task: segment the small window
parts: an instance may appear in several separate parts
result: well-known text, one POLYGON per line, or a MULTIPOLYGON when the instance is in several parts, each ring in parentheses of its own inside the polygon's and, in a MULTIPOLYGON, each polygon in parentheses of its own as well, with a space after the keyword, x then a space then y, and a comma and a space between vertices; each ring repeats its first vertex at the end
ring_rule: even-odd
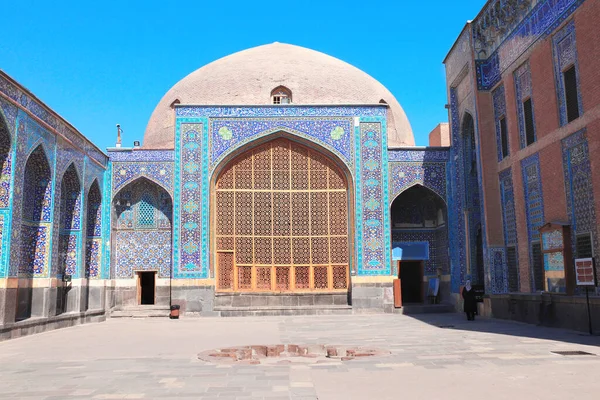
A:
POLYGON ((578 98, 577 79, 575 67, 574 65, 568 69, 563 72, 563 76, 565 89, 565 95, 567 114, 567 118, 568 122, 570 122, 578 118, 579 118, 579 107, 578 98))
POLYGON ((272 104, 291 104, 292 100, 291 91, 285 87, 281 86, 276 88, 271 92, 272 104))
POLYGON ((509 153, 508 142, 508 135, 506 122, 506 118, 502 117, 499 122, 500 124, 501 145, 502 149, 502 158, 503 158, 507 157, 509 153))
POLYGON ((592 237, 590 233, 586 233, 584 234, 580 234, 576 236, 576 256, 579 258, 589 258, 593 257, 592 237))
POLYGON ((531 97, 523 102, 524 117, 525 121, 525 126, 526 142, 527 146, 531 145, 536 141, 533 117, 533 109, 531 97))

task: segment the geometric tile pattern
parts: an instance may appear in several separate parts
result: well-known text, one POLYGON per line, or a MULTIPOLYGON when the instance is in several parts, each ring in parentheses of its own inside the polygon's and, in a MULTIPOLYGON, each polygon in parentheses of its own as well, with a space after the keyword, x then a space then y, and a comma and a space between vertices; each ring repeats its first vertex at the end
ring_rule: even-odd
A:
POLYGON ((487 249, 490 258, 489 263, 491 267, 491 293, 495 294, 508 293, 508 284, 506 255, 506 251, 504 247, 491 247, 487 249))
POLYGON ((532 95, 531 73, 529 61, 528 61, 520 67, 514 72, 514 76, 516 97, 517 113, 519 129, 520 144, 520 148, 527 147, 526 130, 523 102, 529 99, 531 100, 532 114, 533 142, 535 142, 535 120, 533 112, 534 106, 532 95))
POLYGON ((276 132, 281 130, 306 137, 328 145, 328 148, 335 149, 334 153, 351 165, 353 164, 353 118, 338 118, 334 119, 322 118, 276 118, 250 119, 246 118, 228 119, 217 118, 211 119, 209 129, 211 133, 210 138, 211 154, 210 165, 213 166, 219 163, 226 151, 233 147, 239 147, 252 140, 259 134, 263 135, 267 132, 276 132), (348 136, 351 140, 339 140, 344 136, 348 136))
POLYGON ((361 193, 362 213, 360 222, 363 226, 362 235, 362 243, 358 242, 362 249, 362 263, 358 265, 359 274, 369 274, 384 271, 389 271, 390 265, 386 259, 386 255, 389 251, 389 242, 384 240, 389 229, 384 222, 384 211, 389 209, 387 199, 384 199, 384 185, 387 189, 388 184, 384 178, 383 173, 387 166, 383 159, 382 144, 382 128, 381 123, 375 122, 360 123, 361 157, 362 172, 361 177, 361 193))
POLYGON ((59 257, 60 267, 63 269, 58 271, 60 275, 65 274, 72 275, 76 274, 77 270, 77 263, 78 259, 77 254, 77 249, 78 235, 72 234, 67 234, 61 233, 59 241, 59 257))
POLYGON ((571 66, 575 66, 577 89, 579 115, 583 115, 583 108, 581 95, 579 73, 574 21, 571 21, 553 36, 553 51, 555 78, 555 82, 557 90, 557 97, 559 108, 560 126, 568 124, 565 88, 564 84, 563 72, 571 66))
MULTIPOLYGON (((507 154, 503 154, 502 138, 501 131, 501 125, 500 121, 506 114, 506 109, 505 92, 504 85, 501 85, 492 92, 494 112, 496 135, 498 161, 500 161, 510 153, 510 150, 507 151, 507 154)), ((510 149, 508 134, 508 131, 505 139, 507 144, 506 148, 510 149)), ((507 127, 509 122, 505 121, 507 127)))
POLYGON ((544 209, 542 184, 540 172, 539 152, 521 161, 521 165, 523 184, 528 236, 528 241, 531 276, 532 277, 531 284, 534 290, 544 290, 536 287, 537 278, 534 273, 534 256, 532 250, 532 242, 538 242, 540 237, 538 229, 544 224, 544 209))
POLYGON ((450 89, 451 142, 452 146, 450 149, 450 164, 447 171, 457 171, 457 176, 452 177, 453 184, 450 188, 451 190, 450 194, 447 198, 449 203, 448 212, 448 226, 452 227, 449 231, 449 238, 448 238, 451 269, 451 291, 458 294, 461 284, 465 282, 466 276, 466 255, 465 232, 465 221, 463 212, 465 205, 464 192, 465 194, 465 181, 463 164, 465 150, 463 145, 464 141, 461 135, 461 120, 459 114, 459 107, 456 87, 450 89))
MULTIPOLYGON (((518 246, 515 209, 514 190, 511 168, 508 168, 500 172, 499 176, 500 186, 500 192, 502 207, 503 232, 505 247, 514 247, 514 255, 518 254, 518 246)), ((508 273, 508 277, 506 283, 513 289, 518 289, 518 259, 516 256, 513 262, 515 265, 507 265, 507 269, 512 268, 508 273), (508 279, 513 279, 515 282, 509 282, 508 279)), ((508 257, 503 258, 508 262, 508 257)))
POLYGON ((206 160, 201 157, 204 141, 203 141, 205 125, 201 124, 182 123, 180 127, 180 142, 176 144, 177 157, 181 166, 179 174, 179 182, 176 182, 176 188, 175 197, 179 193, 180 198, 175 201, 176 207, 175 212, 180 211, 180 216, 177 220, 177 231, 180 236, 174 235, 175 242, 174 255, 178 261, 174 264, 177 269, 175 276, 179 277, 208 277, 208 269, 202 267, 208 261, 204 251, 207 250, 205 233, 203 227, 204 223, 205 203, 202 197, 206 160))
POLYGON ((447 228, 445 226, 435 229, 411 230, 392 229, 392 246, 396 247, 398 243, 427 242, 429 247, 429 259, 425 261, 424 274, 429 276, 437 274, 437 269, 442 268, 442 274, 446 275, 450 273, 448 255, 447 228))
MULTIPOLYGON (((595 201, 593 189, 592 174, 589 153, 589 148, 586 136, 586 129, 577 132, 562 140, 562 147, 564 178, 565 183, 567 206, 567 214, 570 220, 572 236, 573 254, 576 255, 575 248, 575 236, 579 234, 588 233, 592 233, 593 243, 593 253, 598 254, 599 249, 598 245, 597 222, 595 211, 595 201)), ((599 270, 600 273, 600 265, 596 265, 599 270)))
POLYGON ((158 271, 161 278, 169 278, 171 269, 171 231, 164 231, 153 230, 149 231, 117 231, 114 236, 116 245, 115 254, 115 278, 132 278, 134 271, 158 271))
POLYGON ((88 193, 87 200, 86 242, 85 261, 85 274, 87 278, 99 278, 101 259, 102 237, 102 197, 99 186, 97 181, 94 181, 88 193))
MULTIPOLYGON (((141 177, 124 187, 113 200, 113 205, 116 217, 115 224, 112 228, 115 249, 114 260, 114 276, 118 278, 131 278, 134 271, 142 271, 151 270, 160 271, 159 276, 167 278, 171 276, 171 263, 172 253, 171 234, 172 204, 170 196, 164 189, 148 179, 141 177)), ((92 245, 95 239, 88 237, 88 245, 92 245)), ((93 271, 93 266, 90 266, 90 275, 93 271)))
POLYGON ((210 219, 209 215, 210 195, 213 176, 228 157, 239 154, 244 146, 258 139, 281 132, 283 136, 302 139, 308 144, 313 143, 328 150, 346 165, 356 182, 349 182, 355 190, 355 246, 356 256, 352 260, 359 274, 387 275, 390 271, 390 243, 387 176, 387 144, 385 130, 386 109, 380 106, 366 107, 325 107, 313 106, 269 107, 216 107, 191 106, 177 108, 175 151, 174 206, 175 223, 174 230, 174 278, 207 278, 211 270, 209 246, 210 219))
POLYGON ((112 189, 114 193, 118 192, 124 186, 140 177, 145 177, 161 185, 171 193, 173 189, 173 162, 113 162, 112 189))
POLYGON ((21 243, 21 261, 19 265, 19 273, 30 274, 44 274, 48 272, 50 253, 51 227, 52 185, 51 174, 47 159, 40 145, 30 156, 26 166, 23 187, 21 243))
POLYGON ((92 279, 100 277, 101 259, 102 238, 86 238, 86 263, 85 276, 92 279))
POLYGON ((440 196, 446 202, 446 164, 443 162, 389 162, 390 175, 389 184, 390 199, 392 200, 405 190, 415 184, 419 184, 430 189, 440 196))
POLYGON ((12 277, 30 273, 36 278, 53 276, 61 263, 67 262, 65 256, 60 261, 60 232, 64 234, 68 250, 67 255, 73 256, 72 250, 76 251, 75 257, 69 258, 69 271, 75 269, 75 278, 81 268, 72 263, 80 263, 83 195, 81 191, 83 171, 86 177, 102 180, 108 159, 102 152, 80 133, 40 102, 27 91, 0 73, 0 92, 5 96, 0 103, 3 118, 0 122, 0 137, 7 130, 11 139, 7 140, 0 139, 0 167, 2 171, 0 178, 0 210, 8 212, 3 225, 4 232, 12 232, 3 235, 0 277, 5 276, 5 271, 12 277), (76 172, 80 190, 76 195, 72 189, 70 195, 61 195, 62 175, 72 163, 76 172), (72 211, 69 216, 61 212, 61 206, 72 211), (26 163, 33 158, 37 160, 26 169, 26 163), (12 142, 11 151, 7 152, 6 144, 12 142), (69 238, 72 232, 78 239, 69 238), (9 154, 4 159, 2 154, 9 154))
POLYGON ((79 272, 78 263, 78 244, 80 235, 81 221, 81 186, 77 172, 73 164, 71 164, 65 173, 62 178, 60 196, 61 197, 60 206, 59 251, 58 268, 57 272, 61 277, 62 274, 75 275, 79 272))
POLYGON ((12 172, 12 151, 11 140, 6 128, 0 120, 0 208, 8 208, 10 203, 10 195, 12 172))

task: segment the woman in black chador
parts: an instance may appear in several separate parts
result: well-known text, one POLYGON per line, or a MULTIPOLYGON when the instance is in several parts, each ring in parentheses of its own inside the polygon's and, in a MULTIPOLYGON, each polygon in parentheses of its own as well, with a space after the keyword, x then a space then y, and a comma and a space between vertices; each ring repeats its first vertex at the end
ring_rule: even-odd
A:
POLYGON ((476 308, 476 303, 475 292, 471 285, 471 281, 467 280, 464 287, 462 292, 462 296, 464 300, 464 311, 466 314, 468 320, 474 320, 475 316, 476 308))

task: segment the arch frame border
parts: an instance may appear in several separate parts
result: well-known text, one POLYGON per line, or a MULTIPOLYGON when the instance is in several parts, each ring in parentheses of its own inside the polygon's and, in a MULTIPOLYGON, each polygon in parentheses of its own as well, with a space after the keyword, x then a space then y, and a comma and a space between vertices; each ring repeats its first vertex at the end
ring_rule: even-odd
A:
MULTIPOLYGON (((175 123, 175 137, 174 218, 174 279, 203 279, 210 278, 210 268, 208 251, 209 232, 203 227, 208 226, 209 214, 208 208, 209 188, 209 157, 208 153, 210 120, 219 116, 209 114, 204 116, 199 115, 202 107, 190 107, 194 112, 183 117, 178 110, 175 123), (201 224, 192 223, 184 225, 185 207, 190 207, 194 215, 201 216, 201 224), (187 193, 182 190, 182 183, 187 183, 193 185, 196 198, 190 199, 187 193), (181 249, 190 241, 201 245, 184 256, 181 249), (188 143, 184 137, 188 133, 192 133, 196 136, 188 143), (186 182, 182 182, 185 173, 186 182), (193 142, 189 148, 184 147, 193 142), (201 254, 200 249, 206 249, 201 254)), ((355 244, 354 264, 356 268, 350 273, 362 276, 388 276, 391 272, 391 252, 387 244, 391 239, 388 200, 389 192, 388 181, 387 126, 386 116, 371 116, 360 114, 354 115, 353 134, 355 139, 353 146, 355 165, 349 170, 354 171, 355 224, 354 238, 355 244), (363 144, 362 127, 368 123, 378 124, 374 132, 369 132, 377 139, 371 152, 379 161, 375 189, 367 187, 364 182, 369 172, 360 158, 367 156, 368 150, 363 144), (370 211, 364 208, 370 199, 362 199, 365 191, 373 193, 381 200, 376 210, 370 211), (368 223, 376 222, 363 220, 365 211, 375 215, 380 232, 376 234, 370 232, 368 223), (370 239, 368 247, 363 239, 370 239), (364 233, 372 237, 366 238, 364 233), (370 259, 363 260, 364 256, 370 259)), ((282 115, 272 115, 276 118, 282 115)), ((306 107, 303 112, 310 108, 306 107)))

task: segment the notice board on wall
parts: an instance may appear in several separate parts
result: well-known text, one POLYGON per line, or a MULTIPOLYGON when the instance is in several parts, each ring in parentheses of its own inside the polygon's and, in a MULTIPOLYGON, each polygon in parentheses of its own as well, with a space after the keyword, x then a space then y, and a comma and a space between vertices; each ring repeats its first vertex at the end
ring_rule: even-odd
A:
POLYGON ((575 266, 576 284, 579 286, 597 286, 597 281, 595 273, 595 263, 593 258, 581 258, 575 260, 575 266))

